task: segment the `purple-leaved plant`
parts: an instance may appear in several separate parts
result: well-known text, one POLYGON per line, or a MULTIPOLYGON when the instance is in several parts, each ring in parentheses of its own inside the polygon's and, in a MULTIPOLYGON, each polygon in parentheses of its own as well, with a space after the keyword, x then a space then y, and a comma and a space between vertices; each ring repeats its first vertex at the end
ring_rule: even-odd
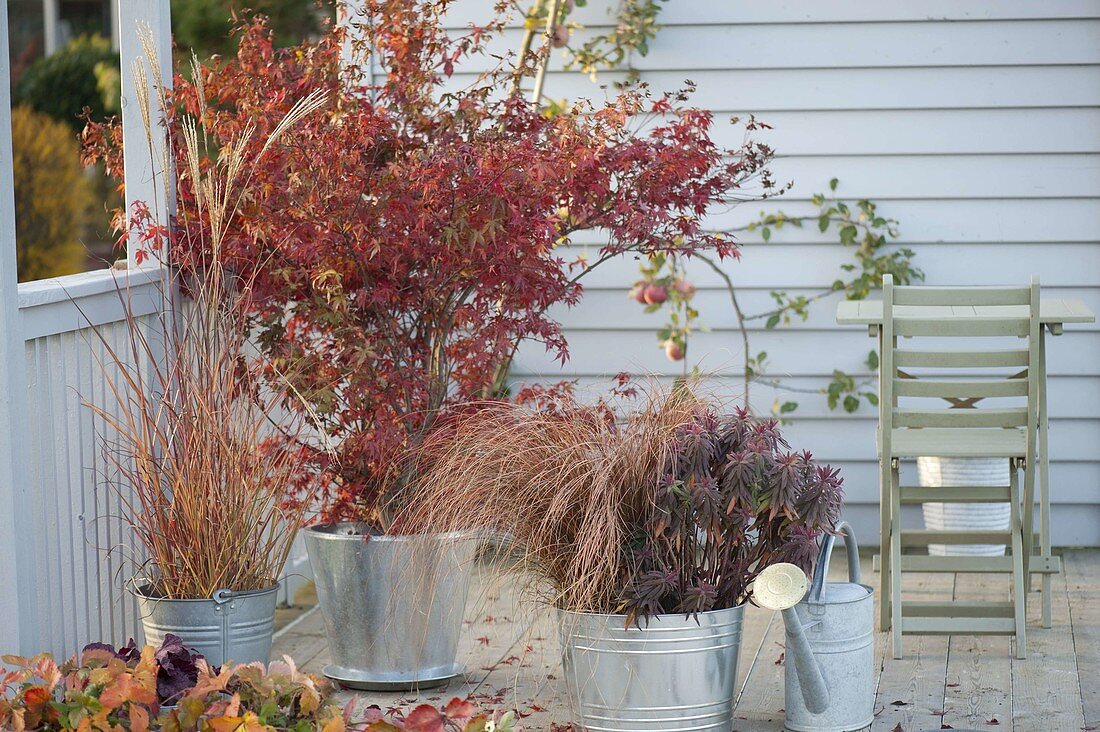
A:
POLYGON ((672 613, 691 614, 732 607, 748 599, 750 584, 759 570, 774 562, 790 562, 811 571, 820 534, 834 532, 842 501, 842 482, 838 470, 814 464, 810 452, 793 452, 781 436, 776 419, 756 419, 743 409, 722 417, 711 406, 700 403, 689 420, 678 427, 668 473, 661 479, 649 525, 639 532, 626 549, 627 586, 624 606, 632 624, 654 615, 672 613))
MULTIPOLYGON (((157 678, 157 696, 160 705, 173 705, 195 686, 199 673, 197 661, 203 659, 202 655, 186 647, 180 637, 171 633, 166 633, 163 642, 154 652, 154 659, 158 667, 157 678)), ((132 637, 126 644, 117 648, 109 644, 97 642, 86 645, 82 652, 93 650, 103 650, 113 654, 129 665, 136 664, 141 658, 141 649, 132 637)))

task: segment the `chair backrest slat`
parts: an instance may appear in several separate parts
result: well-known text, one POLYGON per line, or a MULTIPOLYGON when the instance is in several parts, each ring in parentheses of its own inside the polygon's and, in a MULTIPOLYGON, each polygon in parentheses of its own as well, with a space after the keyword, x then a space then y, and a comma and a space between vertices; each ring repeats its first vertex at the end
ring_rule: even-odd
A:
POLYGON ((925 397, 947 399, 961 399, 1028 396, 1029 383, 1027 378, 1017 378, 1013 379, 989 380, 952 380, 930 379, 925 380, 907 379, 895 379, 893 387, 894 394, 900 397, 925 397))
POLYGON ((951 427, 1018 427, 1025 426, 1027 421, 1027 408, 974 409, 930 409, 926 410, 908 409, 897 409, 894 413, 893 419, 895 427, 925 428, 951 427))
POLYGON ((1008 367, 1026 367, 1029 362, 1029 351, 1025 349, 1008 349, 985 351, 947 351, 925 350, 897 349, 894 354, 894 365, 899 368, 985 368, 1008 367))
POLYGON ((982 305, 999 306, 1029 305, 1031 294, 1028 287, 920 287, 896 287, 893 305, 906 306, 978 306, 982 305))
POLYGON ((926 337, 944 336, 951 337, 1004 337, 1008 336, 1028 337, 1030 325, 1028 317, 940 317, 932 318, 895 316, 894 321, 895 335, 905 337, 921 336, 926 337))

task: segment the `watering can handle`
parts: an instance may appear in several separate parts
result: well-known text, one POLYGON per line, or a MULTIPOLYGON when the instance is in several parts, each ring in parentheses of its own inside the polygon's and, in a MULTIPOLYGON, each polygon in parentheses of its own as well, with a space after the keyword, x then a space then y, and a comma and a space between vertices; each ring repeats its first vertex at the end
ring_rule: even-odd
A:
MULTIPOLYGON (((809 602, 817 602, 821 601, 835 539, 835 535, 829 534, 823 538, 820 552, 809 594, 809 602)), ((861 582, 858 549, 854 531, 848 522, 841 522, 837 527, 837 531, 843 535, 848 561, 848 573, 850 582, 857 583, 861 582)))

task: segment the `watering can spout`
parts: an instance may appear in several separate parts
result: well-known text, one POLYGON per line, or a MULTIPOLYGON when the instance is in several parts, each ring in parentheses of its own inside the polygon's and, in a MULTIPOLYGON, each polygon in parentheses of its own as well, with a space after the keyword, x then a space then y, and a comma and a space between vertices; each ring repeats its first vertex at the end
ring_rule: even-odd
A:
POLYGON ((793 663, 799 682, 806 708, 813 713, 820 714, 828 708, 830 703, 830 694, 820 668, 814 656, 800 619, 794 607, 783 609, 783 615, 787 630, 787 663, 793 663))

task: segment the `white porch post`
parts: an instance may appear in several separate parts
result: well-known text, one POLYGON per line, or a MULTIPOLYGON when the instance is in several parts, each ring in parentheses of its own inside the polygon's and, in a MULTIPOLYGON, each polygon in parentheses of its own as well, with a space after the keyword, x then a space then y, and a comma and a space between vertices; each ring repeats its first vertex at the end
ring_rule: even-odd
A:
MULTIPOLYGON (((159 99, 163 90, 155 88, 154 66, 159 67, 165 88, 170 88, 172 83, 171 30, 170 0, 119 0, 119 40, 122 88, 121 95, 124 146, 124 167, 127 213, 133 213, 133 203, 142 202, 148 206, 157 222, 167 224, 169 216, 174 212, 174 168, 167 156, 166 131, 163 126, 159 99), (151 137, 147 132, 139 106, 139 95, 148 92, 153 129, 151 137), (144 93, 136 88, 135 64, 140 61, 145 66, 148 89, 144 93), (143 33, 150 33, 154 58, 147 58, 141 38, 143 33)), ((127 249, 128 269, 138 268, 135 256, 138 247, 135 236, 131 236, 127 249)))
POLYGON ((113 51, 119 51, 119 0, 110 0, 109 5, 110 21, 110 37, 111 47, 113 51))
POLYGON ((51 55, 59 50, 60 42, 60 38, 59 23, 60 19, 59 0, 42 0, 44 40, 44 55, 51 55))
POLYGON ((32 572, 22 570, 29 542, 18 529, 27 526, 25 493, 29 484, 26 471, 25 427, 22 422, 26 414, 25 348, 18 307, 16 242, 11 121, 10 75, 8 47, 7 3, 0 4, 0 653, 31 652, 22 641, 22 635, 27 633, 35 591, 32 572))

